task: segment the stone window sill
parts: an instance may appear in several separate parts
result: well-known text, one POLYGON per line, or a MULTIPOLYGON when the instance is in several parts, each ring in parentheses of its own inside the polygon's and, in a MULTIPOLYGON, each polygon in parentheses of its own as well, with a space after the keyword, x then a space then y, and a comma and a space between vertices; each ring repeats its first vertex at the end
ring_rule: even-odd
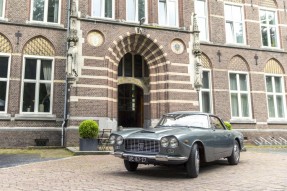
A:
POLYGON ((279 125, 282 124, 286 125, 287 123, 287 119, 268 119, 267 122, 267 124, 275 124, 279 125))
POLYGON ((11 120, 11 114, 6 114, 2 113, 4 114, 0 114, 0 120, 11 120))
POLYGON ((241 118, 236 119, 232 118, 231 120, 230 118, 230 123, 237 124, 256 124, 256 119, 245 119, 243 118, 239 119, 241 118))
POLYGON ((56 121, 56 115, 48 114, 16 114, 15 116, 15 120, 21 121, 20 120, 26 121, 24 120, 35 121, 56 121))

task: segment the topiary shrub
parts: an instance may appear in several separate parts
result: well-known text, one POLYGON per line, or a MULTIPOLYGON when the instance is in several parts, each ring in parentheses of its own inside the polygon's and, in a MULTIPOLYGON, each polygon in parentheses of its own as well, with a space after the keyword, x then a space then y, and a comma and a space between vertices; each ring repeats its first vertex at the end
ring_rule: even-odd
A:
POLYGON ((232 126, 229 122, 225 121, 224 122, 224 123, 228 130, 232 130, 232 126))
POLYGON ((98 136, 99 128, 97 122, 92 120, 86 120, 82 121, 79 127, 79 134, 81 138, 86 139, 92 139, 97 137, 98 136))

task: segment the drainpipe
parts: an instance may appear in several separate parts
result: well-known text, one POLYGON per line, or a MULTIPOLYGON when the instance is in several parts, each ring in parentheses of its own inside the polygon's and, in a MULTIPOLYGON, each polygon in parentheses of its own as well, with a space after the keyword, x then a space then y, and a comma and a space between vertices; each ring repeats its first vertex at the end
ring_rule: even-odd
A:
MULTIPOLYGON (((61 143, 62 148, 64 145, 64 136, 65 132, 64 130, 67 125, 67 110, 68 94, 68 80, 67 75, 66 73, 65 82, 65 90, 64 105, 64 109, 62 126, 61 143)), ((69 36, 70 30, 70 18, 71 4, 71 0, 68 0, 68 6, 67 23, 67 37, 69 36)), ((68 52, 69 46, 68 42, 66 45, 66 52, 68 52)), ((67 59, 66 61, 66 67, 67 65, 67 59)))

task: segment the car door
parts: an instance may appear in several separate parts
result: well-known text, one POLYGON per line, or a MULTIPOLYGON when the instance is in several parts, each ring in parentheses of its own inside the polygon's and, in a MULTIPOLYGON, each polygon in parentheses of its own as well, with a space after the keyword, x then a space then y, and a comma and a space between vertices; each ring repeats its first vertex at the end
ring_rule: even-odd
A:
POLYGON ((210 124, 213 130, 214 144, 214 152, 216 157, 219 158, 227 157, 227 156, 229 152, 230 148, 232 148, 233 141, 232 139, 231 132, 225 128, 225 127, 222 122, 218 117, 214 116, 210 116, 210 124))

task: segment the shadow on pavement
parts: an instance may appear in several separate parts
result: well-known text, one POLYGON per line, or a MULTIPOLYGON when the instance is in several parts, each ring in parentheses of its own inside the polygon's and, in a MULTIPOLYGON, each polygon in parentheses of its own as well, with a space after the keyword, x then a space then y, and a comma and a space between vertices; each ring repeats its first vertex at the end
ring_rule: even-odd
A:
POLYGON ((30 163, 46 161, 51 160, 55 160, 55 158, 42 158, 40 155, 36 154, 1 154, 0 157, 0 168, 3 168, 17 166, 25 164, 30 164, 30 163))

